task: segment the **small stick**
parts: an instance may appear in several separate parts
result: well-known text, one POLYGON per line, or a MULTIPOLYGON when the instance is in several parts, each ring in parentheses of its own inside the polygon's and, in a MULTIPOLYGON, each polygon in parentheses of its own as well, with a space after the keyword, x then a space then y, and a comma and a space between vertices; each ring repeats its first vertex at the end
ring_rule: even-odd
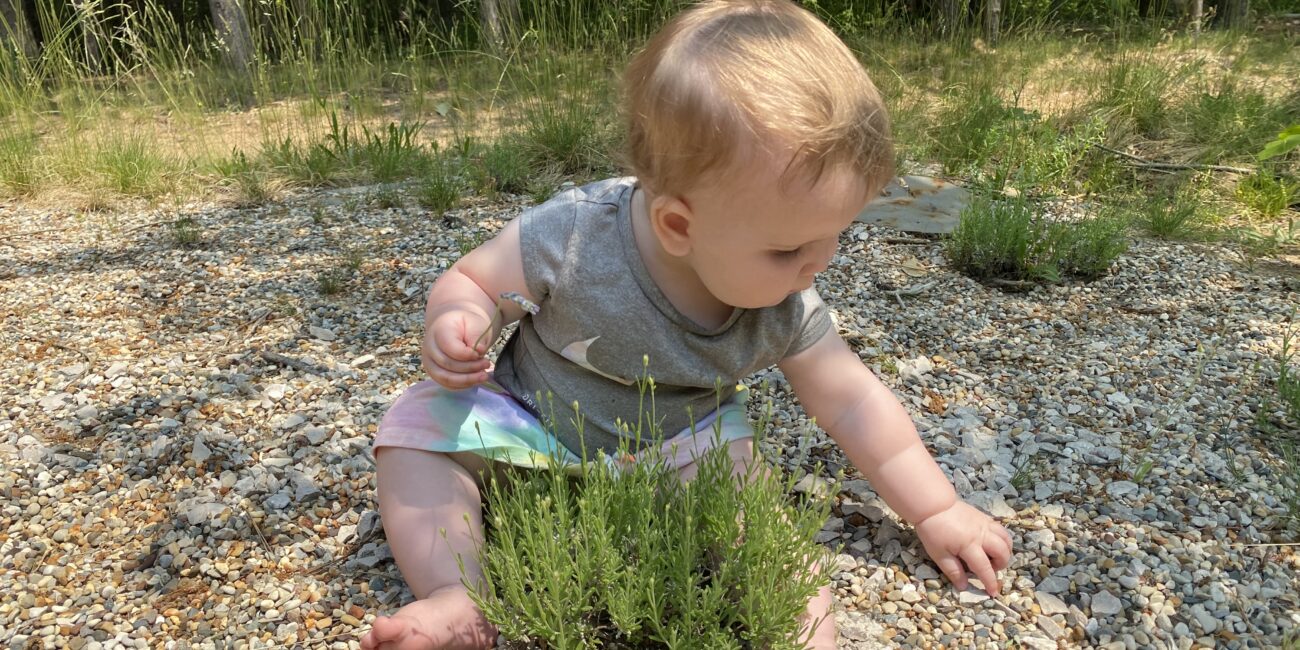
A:
POLYGON ((903 296, 912 297, 918 295, 934 287, 937 283, 933 282, 927 282, 896 290, 891 293, 900 306, 904 306, 902 299, 903 296))
POLYGON ((919 245, 931 244, 935 243, 935 240, 911 237, 888 237, 878 240, 883 243, 890 244, 919 245))
POLYGON ((513 302, 519 306, 527 313, 531 315, 535 315, 539 313, 540 307, 520 294, 515 292, 504 292, 499 295, 499 300, 494 303, 494 312, 488 326, 476 340, 472 347, 476 349, 492 331, 498 318, 504 318, 504 311, 501 305, 506 301, 513 302))
POLYGON ((1151 161, 1129 153, 1110 148, 1098 143, 1093 143, 1094 147, 1129 159, 1135 162, 1134 166, 1154 170, 1201 170, 1220 171, 1244 174, 1252 174, 1255 170, 1244 168, 1220 165, 1194 164, 1168 163, 1151 161))
POLYGON ((300 371, 318 375, 326 375, 327 369, 315 365, 308 362, 278 354, 273 352, 263 350, 259 353, 261 358, 273 364, 284 366, 300 371))

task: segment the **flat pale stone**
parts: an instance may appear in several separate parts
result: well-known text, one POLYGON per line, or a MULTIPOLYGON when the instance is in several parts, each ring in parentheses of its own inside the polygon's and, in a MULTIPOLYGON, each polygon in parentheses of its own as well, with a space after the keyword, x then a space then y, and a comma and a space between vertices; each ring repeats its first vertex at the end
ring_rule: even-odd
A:
POLYGON ((909 175, 896 179, 885 188, 883 195, 870 203, 855 219, 860 222, 883 225, 907 232, 935 234, 948 234, 955 229, 962 211, 970 203, 970 193, 966 189, 947 181, 930 177, 909 175))
POLYGON ((1049 616, 1057 614, 1066 614, 1069 610, 1068 606, 1059 598, 1052 594, 1040 590, 1035 592, 1035 598, 1043 614, 1049 616))

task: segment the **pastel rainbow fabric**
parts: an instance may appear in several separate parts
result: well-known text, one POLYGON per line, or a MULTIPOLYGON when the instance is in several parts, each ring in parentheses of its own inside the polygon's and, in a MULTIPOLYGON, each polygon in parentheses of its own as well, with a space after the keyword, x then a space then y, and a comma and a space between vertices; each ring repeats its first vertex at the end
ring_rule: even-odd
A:
MULTIPOLYGON (((448 390, 428 379, 410 387, 392 404, 381 422, 373 444, 375 448, 386 446, 409 448, 445 453, 468 452, 516 466, 531 468, 557 468, 573 474, 581 469, 581 457, 560 444, 541 421, 498 385, 490 382, 465 390, 448 390)), ((707 450, 755 435, 744 410, 748 392, 741 386, 737 393, 717 410, 698 420, 694 431, 684 430, 658 444, 643 445, 641 451, 629 454, 601 454, 600 459, 616 469, 652 457, 661 458, 669 468, 677 469, 692 463, 707 450)))

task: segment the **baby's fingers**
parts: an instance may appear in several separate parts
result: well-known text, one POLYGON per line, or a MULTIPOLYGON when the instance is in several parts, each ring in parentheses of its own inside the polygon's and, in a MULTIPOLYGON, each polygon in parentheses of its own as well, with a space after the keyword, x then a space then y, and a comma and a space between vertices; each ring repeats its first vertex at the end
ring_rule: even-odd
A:
POLYGON ((969 570, 979 578, 984 585, 987 592, 992 596, 998 595, 1000 585, 995 571, 985 550, 980 544, 976 543, 967 546, 961 553, 961 559, 969 570))
POLYGON ((996 529, 999 534, 987 537, 984 544, 984 549, 990 559, 995 570, 1000 571, 1009 565, 1012 552, 1012 545, 1009 533, 999 525, 996 529))
POLYGON ((967 581, 965 568, 960 560, 955 555, 945 554, 939 557, 932 554, 932 558, 944 574, 958 590, 964 590, 967 586, 967 581))

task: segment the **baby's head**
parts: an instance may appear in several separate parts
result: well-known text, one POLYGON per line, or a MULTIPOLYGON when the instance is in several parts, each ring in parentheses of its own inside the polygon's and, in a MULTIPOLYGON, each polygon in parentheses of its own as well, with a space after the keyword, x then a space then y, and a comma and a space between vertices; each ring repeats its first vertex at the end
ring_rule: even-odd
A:
POLYGON ((630 166, 651 198, 655 231, 666 251, 689 262, 715 295, 736 307, 767 305, 812 282, 812 276, 829 262, 838 234, 893 175, 893 153, 886 110, 876 89, 856 57, 828 27, 809 12, 785 0, 716 0, 694 5, 664 26, 630 64, 625 77, 630 166), (727 277, 738 274, 762 275, 772 288, 738 286, 727 277))
POLYGON ((696 185, 744 172, 745 163, 762 154, 787 155, 782 181, 817 180, 827 168, 846 165, 877 190, 892 175, 893 155, 886 109, 867 73, 847 46, 819 19, 788 0, 718 0, 694 5, 664 26, 630 64, 625 79, 631 167, 652 194, 684 194, 696 185))

